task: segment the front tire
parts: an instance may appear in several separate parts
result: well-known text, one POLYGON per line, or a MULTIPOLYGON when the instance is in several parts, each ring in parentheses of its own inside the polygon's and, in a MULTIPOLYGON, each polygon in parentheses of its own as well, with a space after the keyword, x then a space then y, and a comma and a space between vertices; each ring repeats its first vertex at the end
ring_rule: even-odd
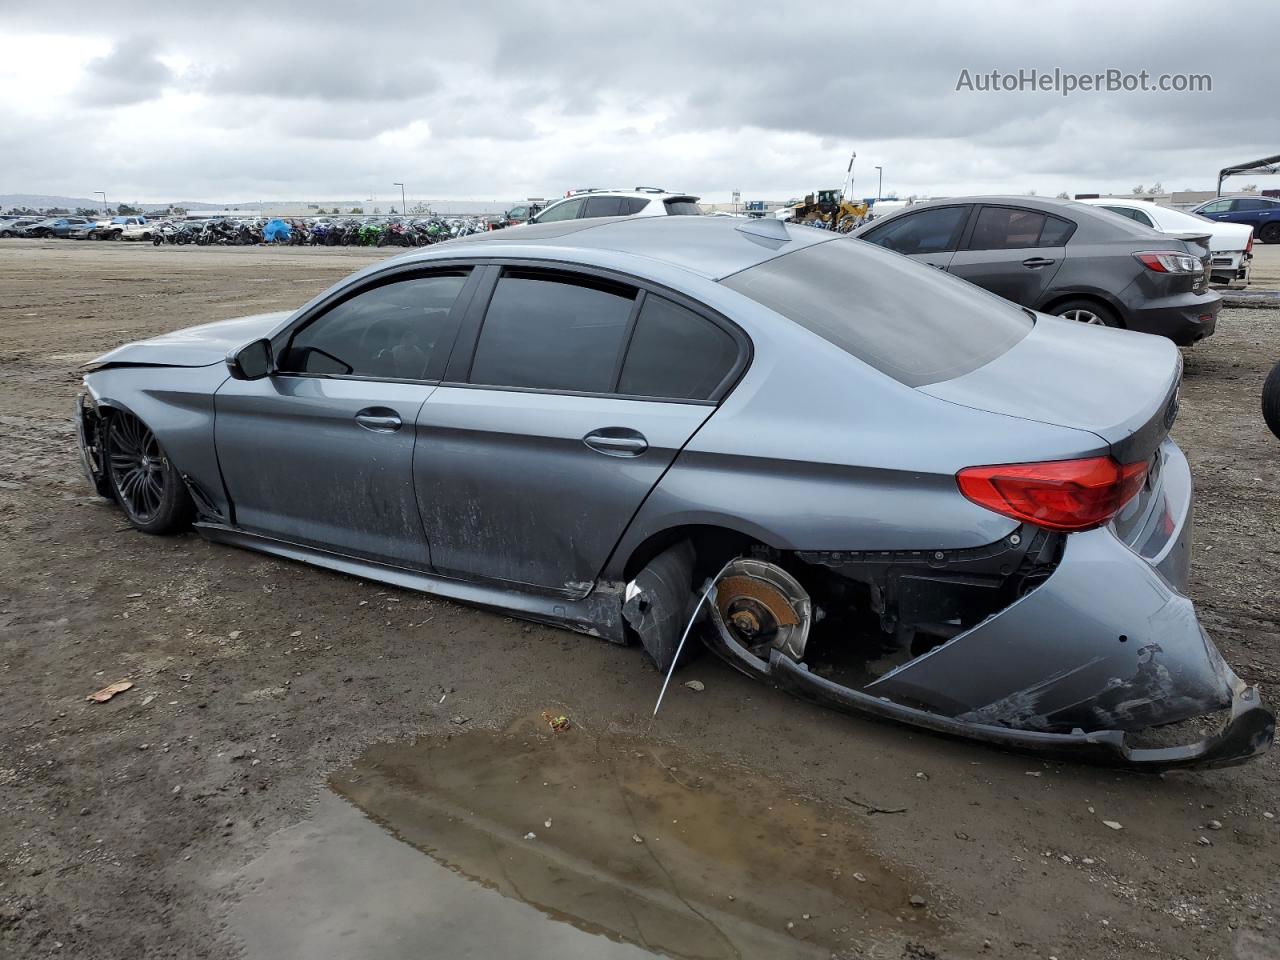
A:
POLYGON ((190 524, 194 511, 193 504, 181 475, 161 449, 153 433, 136 416, 122 411, 112 414, 106 426, 106 464, 111 491, 132 526, 142 532, 159 535, 180 532, 190 524))
POLYGON ((1085 299, 1073 299, 1058 305, 1052 310, 1053 314, 1062 318, 1090 325, 1117 327, 1121 326, 1118 318, 1111 309, 1091 300, 1085 299))
POLYGON ((1265 422, 1276 437, 1280 437, 1280 362, 1271 371, 1264 383, 1262 391, 1262 410, 1265 422))

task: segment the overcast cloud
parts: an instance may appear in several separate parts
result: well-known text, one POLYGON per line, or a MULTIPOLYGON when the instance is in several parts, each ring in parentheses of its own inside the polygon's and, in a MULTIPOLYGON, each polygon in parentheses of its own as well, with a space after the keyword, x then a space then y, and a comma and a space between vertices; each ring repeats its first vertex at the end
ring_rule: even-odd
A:
POLYGON ((855 193, 874 195, 879 164, 886 193, 936 195, 976 192, 1114 191, 1159 181, 1167 188, 1212 188, 1220 166, 1280 152, 1280 100, 1271 77, 1280 8, 1274 1, 1234 4, 1213 14, 1200 2, 1063 4, 983 3, 970 10, 944 3, 639 3, 291 3, 4 3, 5 53, 0 59, 0 192, 87 196, 104 189, 115 201, 393 198, 404 180, 413 199, 514 199, 590 185, 658 184, 724 200, 735 188, 748 197, 781 199, 841 182, 850 152, 857 150, 855 193), (959 74, 1024 69, 1089 73, 1109 69, 1211 75, 1209 93, 957 93, 959 74))

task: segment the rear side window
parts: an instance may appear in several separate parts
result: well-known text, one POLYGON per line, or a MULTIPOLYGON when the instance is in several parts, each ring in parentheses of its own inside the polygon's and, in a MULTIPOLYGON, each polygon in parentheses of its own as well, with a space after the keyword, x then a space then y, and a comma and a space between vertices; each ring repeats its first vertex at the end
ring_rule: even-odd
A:
POLYGON ((851 239, 836 239, 780 256, 726 278, 723 284, 790 319, 875 368, 911 387, 953 379, 980 367, 1006 352, 1032 329, 1033 321, 1021 309, 950 274, 851 239))
MULTIPOLYGON (((1064 245, 1075 229, 1076 224, 1064 219, 1052 216, 1047 216, 1041 235, 1039 245, 1043 247, 1064 245)), ((1150 221, 1146 218, 1146 214, 1139 211, 1134 212, 1142 216, 1150 226, 1150 221)))
POLYGON ((622 215, 622 202, 623 198, 606 196, 602 197, 587 197, 583 218, 592 218, 616 216, 622 215))
POLYGON ((638 213, 645 209, 649 204, 649 200, 644 198, 630 197, 628 198, 622 198, 622 215, 630 216, 638 213))
POLYGON ((622 370, 618 391, 622 395, 697 400, 708 400, 734 368, 738 355, 738 345, 732 336, 711 321, 673 302, 651 294, 645 298, 622 370))
POLYGON ((1233 200, 1232 205, 1232 211, 1255 211, 1271 209, 1274 207, 1266 201, 1261 199, 1247 198, 1233 200))
POLYGON ((469 379, 471 383, 505 387, 550 389, 596 393, 610 392, 635 300, 636 290, 604 281, 532 271, 508 271, 499 278, 480 331, 469 379))
POLYGON ((1028 248, 1038 246, 1041 233, 1045 225, 1046 217, 1043 213, 1016 208, 998 207, 983 207, 979 213, 968 247, 973 250, 991 250, 1028 248))
POLYGON ((667 215, 701 215, 701 211, 697 203, 691 200, 679 200, 672 199, 664 201, 667 215))
POLYGON ((861 239, 905 255, 935 253, 950 249, 969 208, 963 206, 930 209, 901 216, 866 234, 861 239))
POLYGON ((281 360, 281 370, 290 372, 407 380, 438 379, 457 330, 451 310, 466 280, 465 272, 397 280, 363 291, 327 310, 293 336, 281 360))

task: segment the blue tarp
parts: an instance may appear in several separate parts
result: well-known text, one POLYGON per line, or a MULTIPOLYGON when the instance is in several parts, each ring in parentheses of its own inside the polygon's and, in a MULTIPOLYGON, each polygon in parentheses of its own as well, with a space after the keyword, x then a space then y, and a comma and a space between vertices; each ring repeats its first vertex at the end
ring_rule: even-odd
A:
POLYGON ((268 222, 264 228, 264 237, 267 242, 285 242, 289 240, 291 233, 291 226, 285 221, 279 218, 273 218, 268 222))

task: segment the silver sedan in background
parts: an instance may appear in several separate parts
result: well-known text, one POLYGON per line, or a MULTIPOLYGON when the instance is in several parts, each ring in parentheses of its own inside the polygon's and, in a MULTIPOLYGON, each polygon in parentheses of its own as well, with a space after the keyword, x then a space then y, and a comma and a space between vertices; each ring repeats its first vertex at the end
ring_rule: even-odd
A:
POLYGON ((76 415, 89 478, 142 532, 172 533, 192 524, 207 538, 486 606, 621 642, 637 642, 666 670, 692 617, 707 645, 743 672, 827 705, 1011 746, 1151 769, 1236 763, 1267 750, 1275 719, 1218 655, 1185 595, 1192 514, 1189 464, 1168 435, 1176 413, 1181 357, 1168 340, 1040 315, 876 245, 777 221, 668 217, 564 221, 475 236, 372 265, 294 311, 227 320, 120 347, 92 363, 76 415), (1220 711, 1229 717, 1218 734, 1184 746, 1132 746, 1126 733, 1220 711))

